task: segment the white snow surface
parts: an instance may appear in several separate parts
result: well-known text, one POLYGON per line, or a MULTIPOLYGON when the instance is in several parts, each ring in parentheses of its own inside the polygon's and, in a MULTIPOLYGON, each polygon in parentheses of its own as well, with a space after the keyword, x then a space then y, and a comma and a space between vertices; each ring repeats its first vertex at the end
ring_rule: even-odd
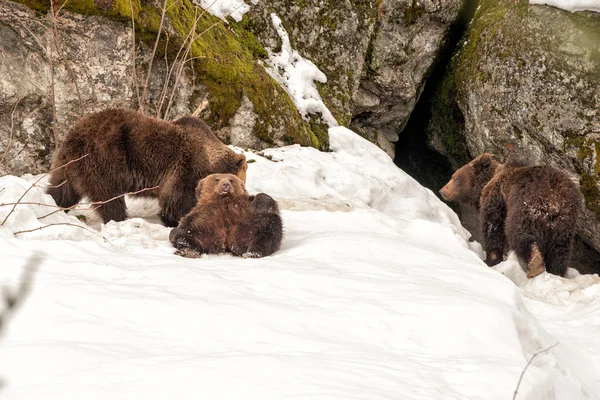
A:
POLYGON ((321 119, 331 127, 337 127, 338 123, 322 100, 314 81, 326 83, 328 77, 312 62, 304 58, 295 50, 291 46, 289 36, 283 25, 281 19, 273 12, 271 16, 273 25, 282 41, 280 53, 274 53, 271 49, 267 49, 269 55, 266 70, 287 92, 303 117, 308 118, 310 114, 320 114, 321 119))
MULTIPOLYGON (((38 262, 30 294, 10 318, 0 339, 0 397, 8 399, 125 399, 203 398, 210 399, 511 399, 523 369, 533 354, 558 343, 556 347, 537 356, 524 374, 517 399, 600 399, 600 280, 597 275, 579 275, 571 269, 569 280, 545 273, 528 281, 514 255, 491 270, 481 260, 481 246, 469 242, 469 233, 462 228, 455 213, 397 167, 383 151, 341 126, 330 129, 331 153, 293 145, 264 151, 272 160, 249 152, 248 192, 266 192, 279 200, 286 233, 281 250, 264 259, 243 259, 224 254, 192 259, 177 257, 168 241, 169 229, 157 222, 155 202, 129 202, 132 219, 103 225, 89 212, 75 211, 70 214, 86 214, 92 233, 71 225, 60 225, 28 233, 13 234, 51 222, 81 224, 75 217, 57 212, 51 221, 39 222, 49 207, 31 204, 19 206, 0 229, 0 285, 14 293, 25 265, 38 262)), ((34 177, 0 177, 0 203, 15 202, 29 186, 34 177)), ((52 205, 52 199, 35 186, 24 200, 52 205)), ((11 207, 1 206, 0 223, 11 207)))
POLYGON ((529 0, 530 4, 537 4, 539 5, 544 4, 552 6, 569 11, 573 12, 586 10, 591 11, 600 12, 600 0, 529 0))
MULTIPOLYGON (((238 22, 242 20, 244 14, 250 10, 251 6, 245 3, 244 0, 196 0, 194 1, 211 14, 221 19, 225 20, 227 16, 231 16, 234 20, 238 22)), ((253 0, 252 3, 256 4, 258 0, 253 0)))

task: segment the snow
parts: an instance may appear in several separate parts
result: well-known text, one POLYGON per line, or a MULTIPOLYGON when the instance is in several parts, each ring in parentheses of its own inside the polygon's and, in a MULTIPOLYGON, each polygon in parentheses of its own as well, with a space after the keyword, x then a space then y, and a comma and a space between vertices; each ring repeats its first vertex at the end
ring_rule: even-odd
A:
MULTIPOLYGON (((264 259, 244 259, 226 255, 203 256, 200 260, 177 257, 168 241, 169 229, 158 224, 156 202, 130 201, 132 218, 103 225, 88 211, 71 211, 73 215, 84 214, 94 234, 69 224, 15 235, 15 231, 37 228, 47 206, 20 205, 0 229, 1 285, 14 293, 24 266, 35 257, 41 259, 30 294, 10 320, 0 342, 0 375, 5 385, 0 391, 5 399, 161 399, 165 398, 272 399, 512 399, 520 374, 532 355, 557 343, 557 347, 537 355, 523 377, 517 399, 599 399, 600 341, 600 280, 597 275, 579 275, 572 270, 570 280, 545 273, 528 281, 514 255, 491 270, 482 261, 481 247, 471 241, 454 213, 430 192, 397 168, 385 153, 347 129, 339 127, 330 129, 331 153, 293 145, 263 151, 268 158, 248 152, 248 192, 269 192, 281 205, 285 234, 281 250, 264 259)), ((36 177, 0 177, 0 203, 15 202, 36 177)), ((32 202, 53 202, 37 186, 25 198, 32 202)), ((80 224, 76 218, 59 212, 53 221, 80 224)), ((0 220, 8 213, 7 207, 0 207, 0 220)))
MULTIPOLYGON (((234 20, 238 22, 242 20, 244 14, 250 10, 251 6, 245 3, 244 0, 195 0, 200 6, 211 14, 225 21, 227 16, 231 16, 234 20)), ((252 0, 252 4, 256 4, 259 0, 252 0)))
POLYGON ((289 36, 282 23, 281 19, 273 12, 271 16, 273 25, 282 41, 281 50, 279 53, 274 53, 271 49, 267 49, 269 56, 267 60, 268 67, 266 67, 267 72, 283 87, 292 99, 300 113, 305 118, 309 118, 308 114, 320 114, 321 119, 331 127, 338 126, 338 123, 322 100, 314 82, 327 83, 327 76, 312 62, 304 58, 295 50, 291 46, 289 36))
POLYGON ((600 12, 600 0, 529 0, 530 4, 537 4, 539 5, 544 4, 552 6, 572 12, 589 10, 590 11, 600 12))

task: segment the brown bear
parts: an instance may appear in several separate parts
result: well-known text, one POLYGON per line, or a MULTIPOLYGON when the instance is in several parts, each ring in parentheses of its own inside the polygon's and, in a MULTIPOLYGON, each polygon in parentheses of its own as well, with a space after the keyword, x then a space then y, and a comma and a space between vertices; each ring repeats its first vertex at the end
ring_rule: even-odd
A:
POLYGON ((440 191, 442 198, 447 201, 471 204, 479 209, 480 223, 486 249, 486 263, 492 266, 502 261, 506 240, 509 248, 528 265, 528 277, 536 276, 545 270, 556 275, 564 276, 569 265, 575 225, 582 205, 582 196, 577 186, 565 172, 550 166, 531 166, 515 161, 502 164, 492 154, 484 153, 454 173, 451 179, 440 191))
POLYGON ((197 204, 187 215, 182 218, 178 226, 171 231, 169 239, 177 250, 176 254, 188 257, 198 257, 203 254, 214 254, 224 252, 229 252, 237 256, 257 258, 269 255, 280 248, 283 235, 282 222, 276 201, 265 193, 260 193, 255 196, 248 195, 243 182, 233 174, 212 174, 200 181, 196 189, 197 204))
MULTIPOLYGON (((102 202, 123 194, 157 186, 156 190, 146 191, 136 195, 142 197, 157 197, 161 208, 160 216, 165 226, 176 226, 179 221, 196 203, 195 190, 199 180, 213 173, 233 173, 245 182, 247 166, 245 156, 238 154, 222 143, 202 120, 194 117, 184 117, 174 121, 165 121, 142 114, 132 110, 111 109, 86 115, 74 124, 61 143, 53 163, 48 192, 60 207, 68 208, 78 203, 84 195, 94 202, 102 202), (85 157, 62 168, 56 169, 85 155, 85 157)), ((105 223, 110 220, 121 221, 128 217, 124 197, 119 198, 98 206, 97 210, 105 223)))

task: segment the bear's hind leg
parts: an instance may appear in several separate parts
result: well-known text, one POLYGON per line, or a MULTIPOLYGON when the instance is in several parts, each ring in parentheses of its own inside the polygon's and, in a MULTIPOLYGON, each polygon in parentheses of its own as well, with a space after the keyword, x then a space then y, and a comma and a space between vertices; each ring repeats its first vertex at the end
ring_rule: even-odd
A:
MULTIPOLYGON (((127 218, 127 212, 126 205, 124 197, 120 197, 103 204, 98 205, 96 210, 99 214, 105 224, 111 220, 118 222, 123 221, 127 218)), ((92 199, 93 202, 97 202, 101 200, 96 200, 92 199)))
POLYGON ((158 196, 159 204, 161 210, 159 215, 164 225, 168 227, 174 227, 178 226, 180 219, 190 212, 192 208, 196 205, 197 201, 195 194, 195 186, 186 185, 174 179, 170 179, 162 188, 158 196))
POLYGON ((527 277, 532 278, 537 276, 545 271, 546 269, 543 256, 537 244, 534 242, 529 246, 530 250, 529 255, 527 259, 528 270, 527 271, 527 277))
POLYGON ((547 271, 553 274, 564 277, 570 264, 572 245, 572 239, 573 235, 569 234, 562 237, 558 238, 548 250, 546 256, 546 263, 547 271))

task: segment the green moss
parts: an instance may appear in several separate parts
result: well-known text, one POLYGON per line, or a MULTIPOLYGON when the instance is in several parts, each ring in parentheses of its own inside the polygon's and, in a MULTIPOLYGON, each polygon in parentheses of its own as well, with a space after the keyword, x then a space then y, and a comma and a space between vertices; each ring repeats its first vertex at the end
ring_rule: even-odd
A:
POLYGON ((582 173, 580 181, 580 188, 582 193, 584 197, 586 207, 594 213, 598 217, 600 217, 600 191, 598 188, 598 179, 591 176, 585 173, 582 173))
POLYGON ((411 25, 415 23, 425 12, 424 6, 418 4, 416 0, 412 0, 412 4, 404 9, 403 19, 406 24, 411 25))

